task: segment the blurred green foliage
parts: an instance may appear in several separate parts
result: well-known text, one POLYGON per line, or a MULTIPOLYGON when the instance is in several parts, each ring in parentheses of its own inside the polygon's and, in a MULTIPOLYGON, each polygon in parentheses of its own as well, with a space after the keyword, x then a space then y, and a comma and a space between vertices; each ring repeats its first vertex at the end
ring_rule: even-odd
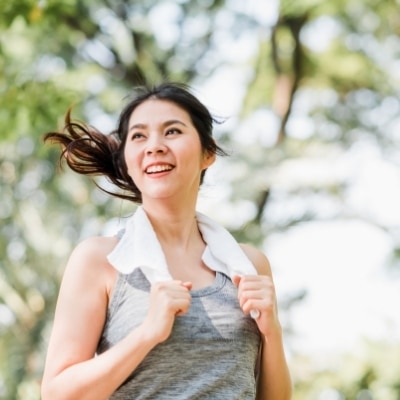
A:
MULTIPOLYGON (((303 221, 324 218, 306 204, 310 194, 340 199, 349 182, 327 182, 313 188, 297 186, 275 193, 270 178, 271 170, 283 160, 296 159, 338 147, 344 151, 367 136, 392 158, 399 139, 388 127, 395 119, 399 104, 399 76, 395 74, 400 48, 400 18, 397 1, 389 0, 384 2, 359 0, 328 2, 318 0, 282 1, 271 23, 259 16, 254 1, 183 0, 179 2, 84 0, 0 0, 0 173, 0 399, 40 399, 39 388, 47 341, 63 266, 71 249, 80 238, 100 232, 110 218, 130 214, 130 206, 102 195, 92 183, 68 172, 59 175, 57 150, 42 144, 43 133, 61 126, 66 108, 73 106, 73 116, 87 120, 107 132, 111 130, 121 107, 132 86, 146 82, 158 82, 164 79, 187 82, 199 87, 223 67, 241 67, 248 78, 239 89, 244 93, 240 116, 230 131, 221 129, 220 140, 233 150, 233 156, 224 162, 233 167, 227 179, 229 202, 234 206, 245 200, 252 204, 254 212, 240 227, 230 227, 239 240, 262 244, 267 233, 283 231, 303 221), (244 146, 235 139, 241 125, 265 108, 275 114, 278 128, 276 134, 268 127, 259 127, 268 144, 258 140, 244 146), (304 93, 317 100, 303 114, 314 121, 314 132, 301 138, 291 135, 288 126, 295 102, 304 93), (267 210, 275 195, 281 201, 295 196, 304 200, 304 208, 277 220, 269 218, 267 210), (227 56, 223 50, 229 45, 233 50, 242 37, 248 37, 255 45, 255 53, 246 60, 227 56), (313 34, 325 24, 333 36, 326 46, 320 46, 313 34), (386 102, 393 107, 382 111, 385 117, 379 125, 365 113, 373 112, 386 102)), ((388 344, 368 344, 367 358, 360 361, 343 359, 346 365, 355 365, 350 372, 340 366, 333 370, 318 370, 311 360, 293 358, 295 399, 365 399, 394 400, 400 398, 400 379, 389 371, 400 369, 399 357, 390 360, 391 369, 382 367, 381 354, 399 354, 399 343, 388 344)), ((397 242, 397 232, 390 227, 380 226, 397 242)), ((398 262, 399 249, 394 246, 394 263, 398 262)))

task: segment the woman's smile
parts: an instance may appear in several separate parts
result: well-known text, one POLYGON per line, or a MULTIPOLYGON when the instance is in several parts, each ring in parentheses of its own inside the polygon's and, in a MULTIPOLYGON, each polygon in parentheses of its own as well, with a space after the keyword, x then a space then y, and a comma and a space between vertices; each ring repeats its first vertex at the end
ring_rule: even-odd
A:
POLYGON ((154 164, 152 164, 146 167, 145 171, 147 174, 154 175, 159 175, 165 172, 171 171, 174 167, 170 164, 158 163, 154 164))

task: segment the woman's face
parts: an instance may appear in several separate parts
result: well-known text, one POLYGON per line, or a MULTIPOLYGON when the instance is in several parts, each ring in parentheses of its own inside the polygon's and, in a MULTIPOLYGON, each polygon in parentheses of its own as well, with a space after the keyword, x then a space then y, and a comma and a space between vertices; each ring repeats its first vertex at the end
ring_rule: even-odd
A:
POLYGON ((150 99, 137 106, 130 116, 127 137, 124 150, 124 155, 128 173, 142 194, 143 202, 147 199, 166 199, 175 197, 185 200, 186 196, 197 197, 200 181, 201 171, 209 167, 214 161, 216 155, 203 152, 199 135, 192 122, 189 114, 183 109, 171 101, 154 99, 150 99))

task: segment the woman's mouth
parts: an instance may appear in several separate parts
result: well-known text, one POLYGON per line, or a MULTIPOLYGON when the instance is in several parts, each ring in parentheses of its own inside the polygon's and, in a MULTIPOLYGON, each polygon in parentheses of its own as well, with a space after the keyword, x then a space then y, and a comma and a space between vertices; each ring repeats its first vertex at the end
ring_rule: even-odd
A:
POLYGON ((169 171, 173 169, 173 166, 168 164, 161 164, 156 165, 152 165, 146 168, 145 172, 148 174, 152 174, 169 171))

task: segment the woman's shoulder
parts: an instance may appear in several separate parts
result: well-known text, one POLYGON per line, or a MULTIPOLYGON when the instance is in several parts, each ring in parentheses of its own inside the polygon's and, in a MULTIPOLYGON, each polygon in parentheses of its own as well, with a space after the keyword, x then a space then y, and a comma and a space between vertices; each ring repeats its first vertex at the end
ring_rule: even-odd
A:
POLYGON ((271 266, 268 259, 266 255, 258 249, 251 245, 247 244, 240 243, 241 248, 253 264, 255 267, 259 275, 263 275, 272 276, 271 266))
POLYGON ((78 254, 80 257, 91 258, 99 260, 106 259, 107 255, 114 249, 118 242, 118 236, 93 236, 85 239, 78 243, 72 253, 73 254, 78 254))
POLYGON ((69 259, 65 270, 64 277, 69 276, 75 278, 76 280, 90 282, 95 285, 96 281, 100 286, 107 286, 107 291, 111 290, 117 275, 116 270, 112 267, 108 261, 107 256, 114 248, 118 242, 118 237, 105 237, 97 236, 85 239, 78 243, 72 252, 69 259))
POLYGON ((82 266, 88 266, 86 267, 95 266, 105 266, 109 265, 107 258, 108 254, 114 249, 118 242, 118 238, 116 236, 110 237, 97 236, 84 239, 76 245, 71 254, 69 262, 77 263, 82 266))

